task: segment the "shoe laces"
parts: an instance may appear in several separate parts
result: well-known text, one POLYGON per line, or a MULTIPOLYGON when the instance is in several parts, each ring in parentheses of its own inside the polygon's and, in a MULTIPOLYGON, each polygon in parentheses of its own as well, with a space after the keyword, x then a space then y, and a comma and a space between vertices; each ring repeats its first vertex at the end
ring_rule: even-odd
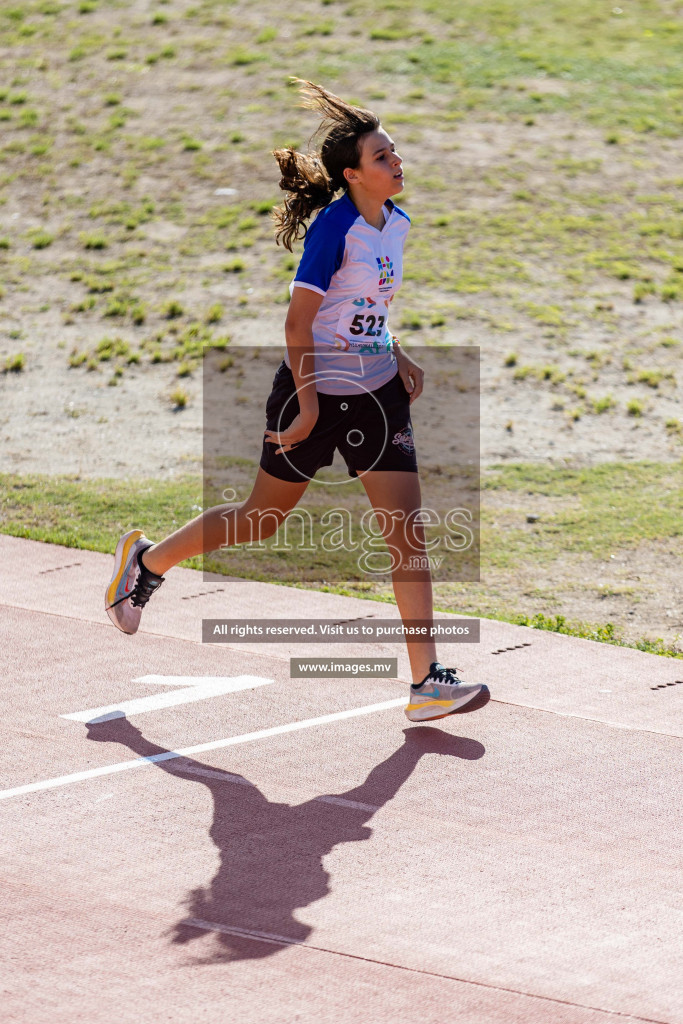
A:
POLYGON ((163 578, 155 579, 150 576, 141 566, 138 578, 130 596, 131 605, 142 608, 145 606, 149 599, 163 581, 163 578))
POLYGON ((460 684, 462 681, 456 674, 457 669, 449 669, 436 662, 431 673, 432 677, 437 679, 439 683, 444 683, 452 685, 460 684))

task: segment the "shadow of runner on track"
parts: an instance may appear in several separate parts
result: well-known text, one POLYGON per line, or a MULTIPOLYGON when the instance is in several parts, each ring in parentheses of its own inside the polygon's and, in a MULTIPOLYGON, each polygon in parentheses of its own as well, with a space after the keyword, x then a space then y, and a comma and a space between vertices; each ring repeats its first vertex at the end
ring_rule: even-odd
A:
MULTIPOLYGON (((219 947, 212 955, 197 959, 198 964, 262 958, 278 953, 282 947, 238 932, 254 932, 302 944, 314 929, 296 919, 293 912, 325 897, 330 890, 328 875, 321 860, 339 844, 367 840, 373 832, 365 823, 398 792, 424 755, 431 753, 472 760, 482 758, 485 748, 476 740, 454 736, 434 727, 416 726, 404 730, 405 742, 384 761, 373 768, 363 783, 345 792, 319 796, 297 805, 269 801, 254 784, 240 776, 186 757, 154 762, 157 767, 181 780, 201 782, 213 793, 214 819, 209 833, 221 856, 218 871, 209 885, 196 887, 187 897, 188 917, 175 924, 173 943, 186 944, 213 930, 219 947), (215 926, 209 929, 189 923, 193 920, 215 926)), ((104 723, 88 725, 88 739, 121 743, 144 759, 169 751, 147 740, 125 717, 104 723)), ((334 778, 334 754, 332 750, 329 777, 334 778)))

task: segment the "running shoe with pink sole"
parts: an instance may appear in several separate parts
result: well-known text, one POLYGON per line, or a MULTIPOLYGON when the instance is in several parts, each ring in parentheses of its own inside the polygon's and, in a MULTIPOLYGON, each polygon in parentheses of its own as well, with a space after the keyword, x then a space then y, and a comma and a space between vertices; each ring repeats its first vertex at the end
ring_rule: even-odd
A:
POLYGON ((146 538, 141 530, 132 530, 120 538, 115 553, 115 562, 113 575, 105 595, 105 609, 112 622, 124 633, 133 634, 138 631, 142 610, 151 596, 166 578, 152 573, 139 563, 139 555, 152 546, 152 542, 146 538))

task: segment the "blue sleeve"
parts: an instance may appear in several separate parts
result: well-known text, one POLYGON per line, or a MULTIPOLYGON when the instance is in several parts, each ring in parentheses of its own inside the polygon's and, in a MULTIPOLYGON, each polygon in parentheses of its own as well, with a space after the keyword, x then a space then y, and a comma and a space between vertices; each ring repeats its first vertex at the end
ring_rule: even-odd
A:
POLYGON ((304 243, 304 251, 294 279, 294 284, 302 285, 323 295, 327 292, 333 275, 341 266, 344 257, 346 234, 349 226, 341 224, 339 217, 325 215, 328 211, 322 210, 308 229, 304 243))

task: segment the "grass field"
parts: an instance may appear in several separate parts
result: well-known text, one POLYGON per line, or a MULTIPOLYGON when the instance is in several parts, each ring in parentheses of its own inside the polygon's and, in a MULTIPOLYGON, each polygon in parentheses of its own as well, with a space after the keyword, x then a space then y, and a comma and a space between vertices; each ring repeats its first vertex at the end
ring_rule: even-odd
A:
MULTIPOLYGON (((89 456, 78 481, 52 475, 72 437, 101 437, 117 423, 116 401, 150 413, 135 425, 142 443, 167 435, 186 457, 182 420, 198 408, 202 350, 260 341, 281 344, 281 324, 296 258, 273 245, 269 212, 278 198, 276 167, 268 152, 279 145, 306 146, 315 121, 298 107, 288 76, 311 78, 378 110, 407 161, 405 204, 413 223, 395 326, 407 342, 481 345, 483 427, 492 424, 484 461, 482 581, 439 589, 438 607, 561 625, 558 615, 599 639, 609 621, 623 639, 681 651, 683 376, 683 21, 681 4, 670 0, 632 2, 471 0, 298 0, 287 6, 216 0, 69 0, 0 1, 0 264, 0 427, 2 439, 0 530, 105 550, 131 522, 144 522, 151 535, 184 521, 202 501, 197 478, 163 479, 152 458, 148 480, 110 481, 108 460, 89 456), (40 411, 21 412, 24 393, 40 411)), ((389 597, 380 585, 367 596, 389 597)))
MULTIPOLYGON (((663 545, 679 551, 683 532, 683 483, 680 470, 673 476, 670 466, 658 464, 604 465, 565 473, 545 467, 517 465, 497 468, 486 474, 483 481, 481 579, 479 583, 436 583, 436 607, 441 610, 501 619, 615 643, 622 643, 656 653, 683 657, 679 634, 672 643, 651 631, 641 636, 623 613, 620 622, 586 622, 562 615, 579 588, 585 602, 593 589, 595 605, 611 597, 619 604, 638 602, 650 582, 657 593, 662 580, 640 581, 631 561, 644 548, 663 545), (531 578, 537 585, 541 577, 553 578, 553 592, 527 588, 531 578), (526 524, 524 512, 530 505, 537 509, 543 504, 542 514, 534 524, 526 524), (593 579, 597 574, 613 578, 596 586, 593 579), (576 574, 577 558, 582 560, 581 576, 576 574)), ((0 475, 0 523, 3 533, 104 552, 112 551, 120 534, 134 523, 142 523, 149 537, 161 536, 199 513, 202 500, 202 480, 196 476, 165 483, 153 480, 130 483, 114 480, 95 481, 0 475)), ((244 546, 235 552, 234 566, 207 564, 208 569, 227 571, 244 578, 263 579, 262 559, 244 546)), ((390 585, 358 583, 323 587, 319 589, 392 601, 390 585)), ((182 563, 188 567, 203 568, 201 558, 182 563)))

